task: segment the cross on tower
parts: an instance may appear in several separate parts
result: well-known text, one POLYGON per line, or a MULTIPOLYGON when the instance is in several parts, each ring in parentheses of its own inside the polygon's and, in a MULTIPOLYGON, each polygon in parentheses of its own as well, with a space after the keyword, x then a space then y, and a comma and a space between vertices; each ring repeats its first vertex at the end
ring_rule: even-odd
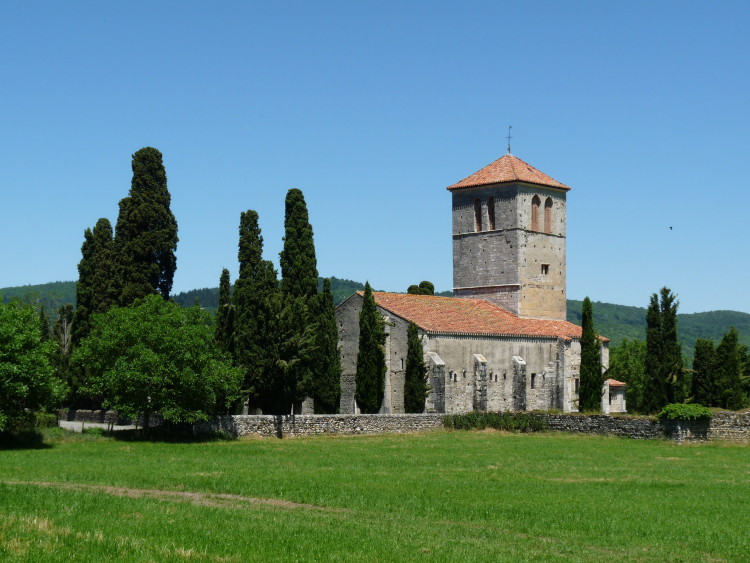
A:
POLYGON ((508 144, 507 149, 509 155, 511 151, 511 144, 510 142, 512 138, 511 133, 512 126, 510 124, 508 127, 508 136, 506 137, 508 141, 508 144))

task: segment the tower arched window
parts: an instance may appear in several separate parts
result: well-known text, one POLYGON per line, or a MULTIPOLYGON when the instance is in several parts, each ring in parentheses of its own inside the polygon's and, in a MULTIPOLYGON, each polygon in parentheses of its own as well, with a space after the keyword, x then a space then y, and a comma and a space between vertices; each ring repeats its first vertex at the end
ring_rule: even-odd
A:
POLYGON ((531 231, 539 231, 539 209, 541 205, 541 201, 538 195, 534 195, 532 199, 531 212, 531 231))
POLYGON ((552 233, 552 209, 553 203, 551 197, 547 197, 545 201, 544 210, 544 232, 549 234, 552 233))
POLYGON ((496 227, 495 226, 495 209, 494 198, 490 197, 487 204, 488 208, 488 228, 490 231, 494 231, 496 227))
POLYGON ((474 207, 475 217, 475 232, 482 232, 482 205, 480 199, 476 199, 474 207))

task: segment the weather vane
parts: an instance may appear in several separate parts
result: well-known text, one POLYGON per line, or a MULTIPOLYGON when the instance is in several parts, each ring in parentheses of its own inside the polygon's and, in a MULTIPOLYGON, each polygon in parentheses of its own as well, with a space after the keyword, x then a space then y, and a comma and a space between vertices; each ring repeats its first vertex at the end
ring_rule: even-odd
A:
POLYGON ((507 149, 509 155, 511 152, 511 144, 510 142, 512 138, 511 133, 512 126, 510 124, 508 127, 508 137, 507 135, 508 144, 507 149))

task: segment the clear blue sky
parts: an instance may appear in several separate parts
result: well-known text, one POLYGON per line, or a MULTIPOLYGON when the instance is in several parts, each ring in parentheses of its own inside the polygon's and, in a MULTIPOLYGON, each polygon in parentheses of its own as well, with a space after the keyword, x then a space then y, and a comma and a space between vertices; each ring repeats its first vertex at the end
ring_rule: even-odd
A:
POLYGON ((174 292, 217 285, 223 266, 237 274, 237 230, 241 210, 259 211, 267 258, 277 263, 282 243, 284 194, 294 186, 304 191, 313 225, 320 275, 370 281, 375 288, 398 291, 427 278, 441 291, 452 288, 450 194, 444 189, 504 154, 508 123, 513 125, 512 153, 574 189, 568 195, 568 297, 642 306, 664 284, 677 293, 684 313, 728 308, 750 313, 750 173, 750 2, 214 2, 43 2, 4 0, 0 4, 0 239, 3 245, 0 287, 76 279, 83 232, 102 216, 117 221, 118 201, 129 193, 131 153, 147 145, 163 151, 180 239, 174 292))

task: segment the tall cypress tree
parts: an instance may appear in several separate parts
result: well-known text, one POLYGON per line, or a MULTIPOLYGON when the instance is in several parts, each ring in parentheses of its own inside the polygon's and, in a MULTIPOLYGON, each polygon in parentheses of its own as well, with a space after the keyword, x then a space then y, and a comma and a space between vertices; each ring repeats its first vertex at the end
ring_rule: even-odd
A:
POLYGON ((356 386, 355 398, 362 413, 369 414, 377 413, 381 406, 384 394, 386 365, 385 364, 385 342, 386 338, 384 321, 377 309, 369 282, 366 282, 365 286, 362 309, 359 317, 359 343, 356 367, 355 382, 356 386))
POLYGON ((220 349, 229 353, 234 359, 234 309, 231 298, 231 287, 229 270, 223 269, 220 277, 219 292, 219 301, 216 316, 215 338, 220 349))
POLYGON ((407 330, 407 355, 405 368, 404 385, 404 409, 406 413, 423 413, 425 406, 425 402, 428 390, 427 383, 427 368, 424 361, 424 352, 417 325, 410 321, 407 330))
POLYGON ((239 250, 238 254, 240 269, 234 292, 235 320, 235 354, 237 363, 244 371, 243 392, 253 404, 262 408, 264 412, 279 413, 285 412, 287 396, 284 383, 279 376, 278 361, 279 329, 278 323, 279 301, 277 276, 271 262, 262 259, 263 240, 258 222, 258 213, 250 210, 241 214, 239 232, 239 250))
POLYGON ((136 152, 132 158, 133 176, 129 195, 120 201, 118 218, 115 230, 116 271, 114 279, 119 305, 126 306, 152 293, 160 293, 165 300, 169 298, 176 266, 177 223, 170 209, 171 197, 167 187, 167 179, 162 160, 162 155, 157 149, 146 147, 136 152))
POLYGON ((715 359, 717 387, 717 406, 732 410, 737 410, 743 408, 743 397, 741 380, 742 372, 742 366, 738 341, 738 334, 735 328, 731 327, 729 331, 725 334, 716 350, 715 359))
POLYGON ((647 412, 657 412, 667 404, 684 398, 682 374, 683 369, 681 347, 677 339, 677 308, 679 304, 675 296, 667 287, 660 289, 660 295, 652 294, 647 312, 646 342, 647 346, 646 361, 647 385, 644 391, 644 405, 647 412))
POLYGON ((330 280, 326 278, 323 283, 323 289, 316 299, 315 316, 316 327, 315 332, 315 356, 313 360, 313 393, 315 414, 333 414, 338 412, 341 392, 340 383, 341 367, 338 346, 338 332, 330 280))
POLYGON ((84 242, 81 249, 82 258, 78 265, 79 277, 76 287, 76 307, 73 325, 73 345, 76 345, 90 333, 90 318, 92 314, 106 312, 113 304, 114 298, 112 284, 112 263, 113 241, 112 228, 108 219, 100 217, 93 230, 86 229, 84 233, 84 242))
POLYGON ((715 380, 716 371, 715 356, 715 349, 713 341, 706 339, 697 339, 695 345, 695 350, 693 362, 693 373, 691 385, 691 394, 693 402, 706 406, 716 406, 716 399, 715 395, 716 391, 715 380))
POLYGON ((579 403, 580 411, 598 411, 601 407, 602 381, 601 352, 601 344, 594 329, 593 316, 593 308, 590 300, 587 296, 583 302, 582 311, 581 363, 580 368, 579 403))
POLYGON ((281 325, 280 362, 286 387, 295 406, 299 406, 307 397, 314 395, 314 362, 317 357, 315 331, 314 302, 317 292, 318 275, 312 228, 309 222, 308 212, 302 191, 298 189, 289 189, 285 200, 284 245, 279 257, 282 275, 281 286, 283 297, 283 307, 280 319, 281 325))
POLYGON ((282 277, 281 286, 284 294, 291 297, 311 297, 317 293, 318 274, 312 227, 309 221, 307 208, 302 191, 295 188, 288 191, 285 202, 285 232, 283 249, 280 254, 280 262, 282 277))

